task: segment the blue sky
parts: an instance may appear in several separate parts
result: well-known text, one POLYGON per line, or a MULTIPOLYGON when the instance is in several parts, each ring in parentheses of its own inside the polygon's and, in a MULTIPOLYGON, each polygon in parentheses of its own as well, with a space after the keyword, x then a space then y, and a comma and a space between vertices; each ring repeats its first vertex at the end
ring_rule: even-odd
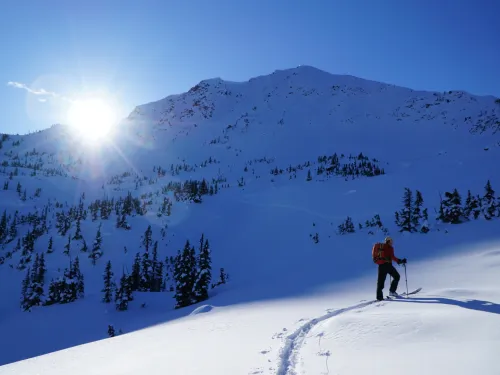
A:
POLYGON ((500 21, 500 2, 481 0, 419 0, 374 1, 370 0, 217 0, 213 1, 199 0, 91 0, 79 1, 57 0, 18 0, 2 3, 2 21, 0 25, 0 47, 2 54, 0 61, 0 132, 21 133, 42 129, 63 121, 67 107, 63 97, 75 98, 82 92, 111 98, 124 118, 137 105, 161 99, 167 95, 186 91, 202 79, 216 77, 239 81, 281 69, 294 67, 301 64, 314 66, 332 73, 348 74, 418 89, 439 90, 462 89, 475 94, 500 96, 500 21))

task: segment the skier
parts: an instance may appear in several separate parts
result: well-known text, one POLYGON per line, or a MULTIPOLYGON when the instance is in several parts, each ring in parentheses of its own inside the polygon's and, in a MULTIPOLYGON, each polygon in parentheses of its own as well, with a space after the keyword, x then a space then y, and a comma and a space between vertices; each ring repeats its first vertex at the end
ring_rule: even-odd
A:
POLYGON ((389 293, 390 296, 399 296, 396 292, 398 284, 400 279, 400 275, 391 262, 394 261, 398 264, 406 264, 407 262, 406 258, 401 259, 397 258, 394 254, 393 241, 391 237, 386 237, 383 243, 377 243, 373 246, 372 255, 373 260, 378 266, 378 275, 376 295, 377 300, 383 300, 383 293, 382 291, 384 287, 387 274, 392 276, 393 280, 390 286, 389 293))

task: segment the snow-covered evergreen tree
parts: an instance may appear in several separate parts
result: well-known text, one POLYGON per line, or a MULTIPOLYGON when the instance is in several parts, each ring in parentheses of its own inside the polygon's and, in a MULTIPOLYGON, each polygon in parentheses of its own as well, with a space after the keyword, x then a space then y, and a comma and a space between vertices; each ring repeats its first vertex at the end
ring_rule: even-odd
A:
POLYGON ((21 295, 21 308, 25 311, 29 310, 31 306, 30 290, 31 282, 31 270, 28 266, 28 268, 26 272, 25 277, 22 282, 21 295))
POLYGON ((174 277, 176 284, 175 298, 177 302, 175 308, 187 307, 193 303, 193 291, 196 275, 196 261, 194 248, 192 248, 188 239, 182 252, 179 252, 174 265, 174 277))
POLYGON ((484 195, 481 200, 482 211, 483 215, 486 220, 490 220, 494 217, 499 215, 498 212, 498 204, 495 198, 495 192, 491 185, 490 180, 488 180, 485 186, 485 191, 484 195))
POLYGON ((353 221, 352 223, 352 218, 348 216, 344 222, 338 226, 338 234, 342 234, 341 235, 348 233, 354 233, 355 231, 355 227, 353 221))
POLYGON ((118 311, 124 311, 128 309, 128 304, 131 300, 131 292, 132 294, 130 283, 130 279, 124 272, 120 278, 120 282, 119 286, 116 290, 115 295, 115 306, 118 311))
POLYGON ((24 269, 29 262, 31 262, 33 251, 34 253, 34 248, 35 238, 33 234, 29 229, 26 234, 22 239, 22 250, 21 257, 19 262, 18 269, 24 269))
POLYGON ((200 240, 199 253, 197 259, 197 272, 196 279, 194 287, 194 297, 197 303, 208 299, 208 291, 210 286, 211 280, 211 253, 209 245, 208 239, 204 239, 203 233, 200 240))
POLYGON ((80 270, 79 259, 77 256, 74 262, 70 262, 70 267, 65 269, 63 276, 51 281, 49 288, 49 295, 47 305, 58 303, 64 304, 72 302, 79 298, 84 298, 84 277, 80 270))
POLYGON ((36 255, 35 260, 31 269, 30 282, 28 292, 29 308, 32 306, 39 306, 43 305, 45 301, 44 292, 44 277, 46 270, 44 259, 37 254, 36 255))
POLYGON ((445 223, 450 223, 455 224, 462 223, 465 219, 464 213, 462 208, 461 197, 457 189, 454 189, 453 192, 445 192, 445 198, 441 200, 440 207, 440 213, 437 219, 445 223))

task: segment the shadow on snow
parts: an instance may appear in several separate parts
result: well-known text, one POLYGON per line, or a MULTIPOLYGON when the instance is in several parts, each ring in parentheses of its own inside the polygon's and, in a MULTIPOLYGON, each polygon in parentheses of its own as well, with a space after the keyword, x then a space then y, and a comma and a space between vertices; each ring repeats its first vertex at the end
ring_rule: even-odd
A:
POLYGON ((398 302, 415 303, 438 304, 444 304, 451 305, 467 309, 479 311, 496 314, 500 314, 500 304, 492 303, 494 302, 473 299, 473 300, 462 301, 453 299, 438 297, 433 298, 422 298, 396 299, 392 301, 398 302))

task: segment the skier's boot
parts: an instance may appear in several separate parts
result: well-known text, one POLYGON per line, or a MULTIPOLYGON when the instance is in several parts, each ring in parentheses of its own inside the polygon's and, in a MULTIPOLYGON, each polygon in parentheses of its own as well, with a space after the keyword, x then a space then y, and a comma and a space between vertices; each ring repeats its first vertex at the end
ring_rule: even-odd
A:
POLYGON ((396 297, 394 298, 401 297, 398 293, 394 292, 389 292, 389 296, 392 297, 396 297))

